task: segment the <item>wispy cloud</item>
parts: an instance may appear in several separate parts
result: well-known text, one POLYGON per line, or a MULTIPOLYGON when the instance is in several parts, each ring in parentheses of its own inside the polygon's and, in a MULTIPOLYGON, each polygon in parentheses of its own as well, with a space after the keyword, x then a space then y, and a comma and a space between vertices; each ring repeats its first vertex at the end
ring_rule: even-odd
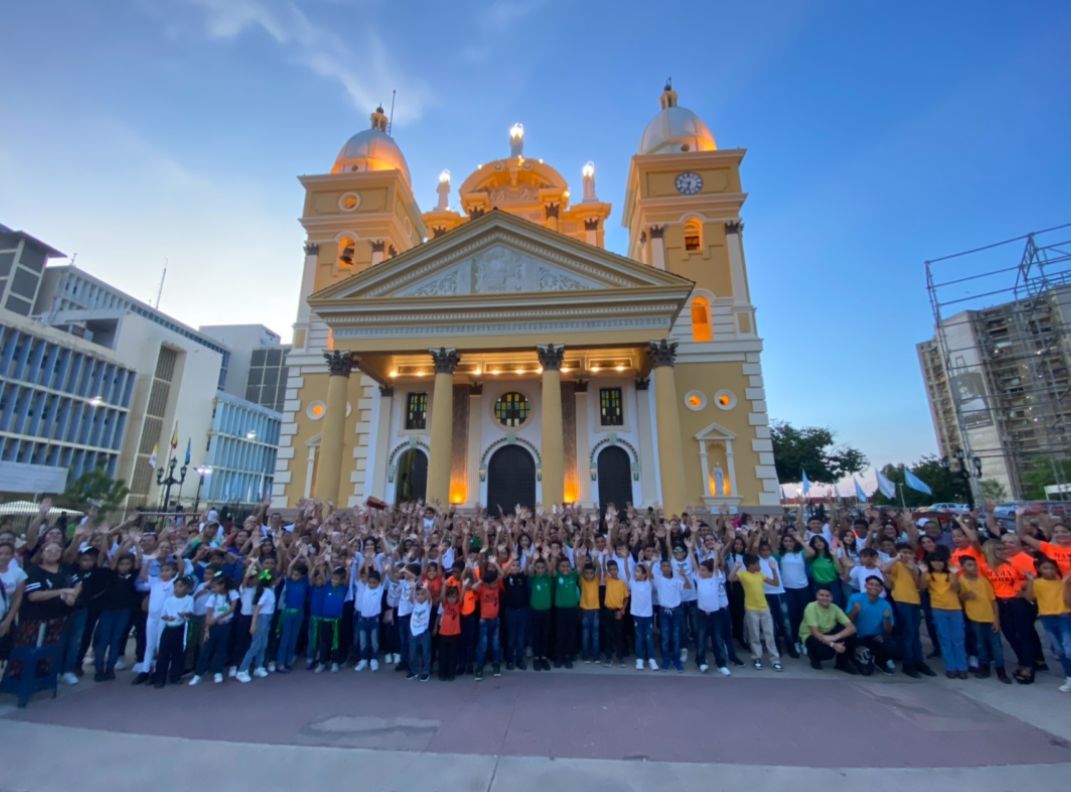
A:
POLYGON ((393 121, 403 124, 420 118, 429 95, 422 81, 408 74, 394 62, 382 37, 366 18, 345 40, 327 27, 316 22, 291 0, 185 0, 200 11, 206 33, 217 39, 234 39, 249 31, 259 30, 275 41, 293 60, 317 75, 340 84, 359 110, 366 111, 389 96, 393 88, 405 97, 393 121))
POLYGON ((483 10, 480 17, 480 27, 486 31, 501 31, 506 29, 516 22, 532 13, 543 4, 543 0, 497 0, 483 10))

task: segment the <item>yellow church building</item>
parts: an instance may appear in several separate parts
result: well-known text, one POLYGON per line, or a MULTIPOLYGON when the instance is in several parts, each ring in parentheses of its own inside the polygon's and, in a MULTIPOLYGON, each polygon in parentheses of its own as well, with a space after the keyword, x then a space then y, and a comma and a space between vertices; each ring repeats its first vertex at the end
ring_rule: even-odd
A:
POLYGON ((631 160, 622 220, 630 238, 626 257, 604 250, 604 231, 612 207, 597 197, 593 164, 583 167, 581 198, 575 201, 562 174, 542 160, 526 157, 521 124, 509 130, 509 156, 480 165, 459 187, 459 211, 451 208, 450 173, 440 175, 438 206, 427 212, 417 206, 405 157, 390 135, 382 108, 344 145, 328 174, 300 177, 304 190, 305 261, 272 498, 275 508, 293 507, 302 497, 355 506, 373 497, 392 504, 420 499, 443 506, 510 511, 517 505, 661 505, 668 515, 688 510, 770 510, 780 505, 760 359, 762 348, 750 295, 742 243, 740 166, 744 149, 719 150, 706 123, 679 103, 668 84, 631 160))

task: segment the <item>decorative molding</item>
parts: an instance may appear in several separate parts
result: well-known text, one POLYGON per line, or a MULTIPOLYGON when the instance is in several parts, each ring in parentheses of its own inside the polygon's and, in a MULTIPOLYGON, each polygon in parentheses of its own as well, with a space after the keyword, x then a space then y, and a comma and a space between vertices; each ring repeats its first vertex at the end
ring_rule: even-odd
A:
POLYGON ((445 373, 451 375, 462 358, 455 348, 439 347, 441 348, 428 350, 433 359, 436 374, 445 373))
POLYGON ((354 366, 353 356, 351 352, 345 352, 337 350, 332 350, 323 352, 323 358, 327 361, 330 376, 338 376, 349 377, 354 366))
POLYGON ((635 378, 635 387, 637 391, 646 391, 649 389, 650 379, 647 377, 635 378))
POLYGON ((536 347, 539 360, 542 367, 546 370, 560 370, 562 365, 565 349, 565 345, 546 344, 548 345, 540 345, 536 347))
POLYGON ((649 344, 648 353, 652 360, 654 367, 669 366, 673 366, 676 358, 678 343, 664 340, 652 341, 649 344))
POLYGON ((634 319, 577 320, 573 321, 541 322, 537 321, 515 322, 504 321, 498 322, 489 321, 460 324, 443 324, 408 327, 396 326, 377 327, 359 326, 334 328, 335 339, 369 339, 383 337, 406 337, 425 338, 429 336, 443 335, 488 336, 542 332, 588 332, 622 330, 669 330, 671 322, 660 317, 639 317, 634 319))
POLYGON ((491 443, 482 454, 480 459, 479 474, 481 482, 486 480, 487 474, 487 465, 492 454, 500 447, 504 445, 520 445, 527 449, 533 456, 535 460, 537 468, 537 476, 541 470, 541 455, 537 447, 530 442, 511 433, 491 443))
POLYGON ((379 385, 379 393, 382 398, 392 398, 394 394, 394 387, 390 385, 379 385))
POLYGON ((307 241, 303 244, 304 252, 306 256, 313 255, 317 255, 319 252, 319 244, 317 243, 307 241))
POLYGON ((585 379, 579 378, 574 380, 573 379, 574 387, 574 392, 580 394, 585 394, 588 392, 589 380, 585 379))
POLYGON ((600 451, 606 446, 621 446, 631 452, 632 460, 630 466, 633 481, 639 481, 640 475, 640 459, 637 449, 627 441, 621 439, 615 433, 595 444, 589 454, 589 467, 591 480, 596 482, 598 477, 597 468, 597 458, 600 451))
POLYGON ((483 383, 475 381, 469 382, 469 396, 481 396, 483 392, 483 383))
POLYGON ((386 244, 384 240, 371 240, 371 248, 373 253, 380 253, 384 252, 385 246, 386 244))
POLYGON ((591 218, 589 219, 584 219, 584 227, 586 231, 597 231, 599 226, 599 222, 600 222, 598 218, 591 218))
POLYGON ((414 449, 418 449, 424 452, 426 456, 430 459, 430 446, 426 443, 411 436, 407 441, 396 446, 390 454, 388 458, 388 464, 387 477, 388 483, 394 483, 397 472, 397 459, 400 453, 407 450, 414 449))
POLYGON ((740 234, 743 228, 743 224, 742 221, 736 220, 725 222, 724 226, 726 234, 740 234))
POLYGON ((649 229, 651 239, 663 239, 664 235, 664 226, 660 225, 652 225, 649 229))

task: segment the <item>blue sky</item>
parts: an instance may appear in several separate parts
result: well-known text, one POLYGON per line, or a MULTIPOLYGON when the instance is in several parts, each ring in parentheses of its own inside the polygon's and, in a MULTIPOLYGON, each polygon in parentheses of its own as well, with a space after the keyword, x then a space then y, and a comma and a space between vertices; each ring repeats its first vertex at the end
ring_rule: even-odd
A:
POLYGON ((828 426, 876 463, 911 461, 936 447, 913 346, 933 327, 924 281, 923 260, 1071 220, 1067 32, 1071 27, 1071 6, 1065 2, 821 2, 690 3, 325 0, 39 0, 7 6, 0 60, 0 220, 78 256, 77 264, 145 300, 154 297, 165 258, 170 264, 161 307, 188 323, 262 322, 288 338, 300 279, 302 191, 297 174, 326 172, 345 139, 365 126, 372 105, 399 90, 394 135, 406 153, 420 206, 432 208, 438 171, 451 168, 457 185, 478 163, 507 154, 507 128, 518 119, 526 124, 526 153, 554 164, 579 192, 579 168, 589 159, 596 161, 599 196, 615 203, 607 246, 619 252, 626 246, 619 215, 629 160, 670 74, 682 102, 705 118, 722 148, 745 147, 745 241, 753 294, 766 347, 764 362, 771 415, 799 424, 828 426))

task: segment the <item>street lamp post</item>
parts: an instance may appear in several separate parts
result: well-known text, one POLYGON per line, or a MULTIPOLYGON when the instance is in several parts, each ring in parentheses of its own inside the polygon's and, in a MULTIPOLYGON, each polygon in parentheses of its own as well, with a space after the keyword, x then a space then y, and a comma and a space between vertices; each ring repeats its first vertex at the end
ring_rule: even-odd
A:
POLYGON ((168 476, 164 477, 164 468, 157 469, 156 474, 156 479, 158 486, 164 487, 163 505, 161 510, 166 512, 169 506, 171 488, 177 484, 181 488, 187 474, 187 465, 183 464, 179 471, 179 476, 177 479, 174 474, 177 463, 177 457, 171 457, 166 467, 168 476))
POLYGON ((203 483, 205 477, 211 475, 212 469, 210 466, 202 465, 195 468, 195 472, 198 474, 199 478, 195 496, 195 502, 193 508, 193 513, 196 514, 198 510, 200 497, 203 483))
POLYGON ((954 452, 954 459, 950 460, 947 456, 942 458, 941 465, 962 480, 970 510, 974 511, 976 504, 973 488, 971 482, 972 478, 980 479, 982 474, 982 461, 980 457, 974 456, 968 465, 967 455, 962 448, 957 447, 954 452))

